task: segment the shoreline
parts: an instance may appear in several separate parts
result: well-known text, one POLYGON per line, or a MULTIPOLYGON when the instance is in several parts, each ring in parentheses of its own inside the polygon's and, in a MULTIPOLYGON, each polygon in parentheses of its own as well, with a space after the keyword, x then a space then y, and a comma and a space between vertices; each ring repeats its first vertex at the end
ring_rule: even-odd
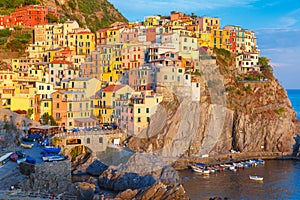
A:
POLYGON ((274 160, 299 160, 300 162, 300 157, 297 157, 289 155, 279 152, 247 152, 243 153, 231 153, 225 154, 206 157, 205 158, 199 157, 192 157, 180 158, 173 163, 172 166, 174 169, 178 171, 188 169, 190 165, 191 165, 197 162, 204 163, 208 165, 215 165, 219 164, 236 162, 240 162, 253 159, 274 160))

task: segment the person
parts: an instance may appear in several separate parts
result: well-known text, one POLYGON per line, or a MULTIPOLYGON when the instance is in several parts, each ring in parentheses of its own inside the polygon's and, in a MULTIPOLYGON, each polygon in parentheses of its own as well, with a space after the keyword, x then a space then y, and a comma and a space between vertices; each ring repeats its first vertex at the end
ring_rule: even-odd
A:
POLYGON ((104 193, 102 191, 100 198, 101 196, 100 200, 105 200, 104 193))

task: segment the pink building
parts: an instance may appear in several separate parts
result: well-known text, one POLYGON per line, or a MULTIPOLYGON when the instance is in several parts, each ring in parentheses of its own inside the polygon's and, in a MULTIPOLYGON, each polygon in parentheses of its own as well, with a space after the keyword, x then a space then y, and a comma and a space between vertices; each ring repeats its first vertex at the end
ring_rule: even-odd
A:
POLYGON ((120 34, 120 42, 123 43, 137 43, 138 41, 138 29, 136 28, 125 28, 120 34))
POLYGON ((122 49, 122 68, 125 69, 129 70, 132 69, 137 68, 143 64, 144 64, 145 58, 145 56, 146 46, 142 44, 135 44, 137 45, 133 45, 127 46, 128 47, 122 49))

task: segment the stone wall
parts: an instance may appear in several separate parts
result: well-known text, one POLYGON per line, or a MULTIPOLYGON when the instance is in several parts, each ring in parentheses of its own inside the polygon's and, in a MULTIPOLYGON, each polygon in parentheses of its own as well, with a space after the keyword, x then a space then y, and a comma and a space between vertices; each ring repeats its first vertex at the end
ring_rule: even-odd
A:
POLYGON ((61 194, 70 191, 72 191, 74 186, 71 182, 71 162, 69 161, 59 161, 61 162, 42 163, 44 164, 36 165, 35 168, 35 172, 30 174, 28 179, 23 183, 22 188, 23 190, 28 191, 37 191, 41 192, 50 193, 61 194))

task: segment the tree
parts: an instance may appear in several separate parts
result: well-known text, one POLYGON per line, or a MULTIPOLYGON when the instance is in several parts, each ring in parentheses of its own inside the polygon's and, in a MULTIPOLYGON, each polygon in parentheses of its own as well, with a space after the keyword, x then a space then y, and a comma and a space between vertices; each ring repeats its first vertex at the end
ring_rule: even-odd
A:
POLYGON ((47 18, 49 23, 57 23, 59 20, 60 19, 56 16, 50 13, 46 15, 46 19, 47 18))
POLYGON ((53 117, 47 113, 44 113, 42 116, 42 123, 43 125, 47 125, 47 124, 52 126, 56 126, 57 124, 53 117))
POLYGON ((30 118, 31 118, 31 117, 33 113, 33 109, 28 109, 27 113, 27 117, 30 118))
POLYGON ((262 67, 266 67, 270 66, 269 63, 270 61, 271 60, 265 57, 259 57, 259 61, 258 61, 260 65, 264 66, 262 67))

